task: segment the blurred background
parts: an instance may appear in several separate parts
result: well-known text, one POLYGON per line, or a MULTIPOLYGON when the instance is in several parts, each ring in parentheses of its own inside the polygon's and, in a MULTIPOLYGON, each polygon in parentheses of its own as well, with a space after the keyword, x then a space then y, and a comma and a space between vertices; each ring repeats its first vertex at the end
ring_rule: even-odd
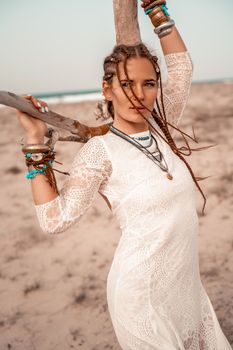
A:
MULTIPOLYGON (((29 182, 25 177, 27 170, 21 148, 24 136, 13 109, 0 106, 0 189, 0 349, 35 350, 60 350, 71 349, 98 350, 120 350, 109 316, 106 295, 107 277, 121 233, 118 225, 102 198, 98 194, 91 207, 78 223, 67 230, 64 234, 52 236, 43 234, 38 224, 29 182)), ((197 208, 200 224, 199 237, 199 250, 201 279, 214 308, 223 331, 233 346, 233 156, 233 47, 232 43, 233 29, 233 0, 208 0, 202 1, 168 0, 167 5, 190 52, 194 63, 194 76, 189 99, 181 121, 181 129, 192 135, 191 125, 200 144, 190 144, 193 148, 216 144, 217 146, 201 152, 195 152, 187 159, 196 176, 211 176, 199 183, 207 198, 205 216, 200 216, 203 200, 197 190, 197 208)), ((94 109, 101 96, 102 65, 104 57, 110 52, 115 44, 115 35, 112 4, 112 0, 46 0, 0 0, 0 90, 7 90, 20 94, 29 93, 41 96, 48 101, 49 108, 61 114, 77 119, 85 124, 95 125, 94 109)), ((139 17, 142 39, 159 56, 165 80, 166 69, 158 40, 153 31, 150 21, 139 6, 139 17)), ((83 145, 76 142, 56 142, 56 159, 62 163, 55 166, 61 171, 69 171, 74 157, 83 145)), ((59 189, 63 184, 66 176, 55 172, 59 189)), ((182 141, 178 133, 175 137, 178 143, 182 141)))

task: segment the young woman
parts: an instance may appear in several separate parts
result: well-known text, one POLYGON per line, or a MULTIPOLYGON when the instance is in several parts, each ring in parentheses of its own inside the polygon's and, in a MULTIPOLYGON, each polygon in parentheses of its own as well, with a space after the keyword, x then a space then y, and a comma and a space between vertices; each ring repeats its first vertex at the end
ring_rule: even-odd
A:
MULTIPOLYGON (((170 33, 160 39, 168 70, 168 81, 162 90, 159 68, 156 57, 151 54, 144 44, 132 46, 120 45, 115 47, 113 51, 104 61, 103 91, 107 107, 107 113, 100 110, 103 118, 112 117, 113 123, 109 131, 104 135, 92 137, 80 150, 74 159, 69 176, 58 194, 48 182, 45 174, 37 172, 31 182, 32 191, 39 222, 42 230, 51 234, 62 232, 78 221, 92 203, 97 191, 101 194, 119 222, 122 234, 114 255, 107 281, 107 298, 109 310, 115 333, 123 350, 230 350, 231 346, 222 331, 211 303, 200 279, 197 238, 198 234, 198 218, 196 210, 195 193, 197 183, 192 171, 183 158, 181 150, 176 145, 172 137, 173 129, 177 127, 188 97, 192 73, 192 63, 188 52, 175 26, 173 26, 170 33)), ((47 127, 45 123, 19 112, 18 118, 25 131, 28 144, 43 144, 47 127)), ((46 103, 27 96, 40 111, 46 112, 47 107, 46 103)))

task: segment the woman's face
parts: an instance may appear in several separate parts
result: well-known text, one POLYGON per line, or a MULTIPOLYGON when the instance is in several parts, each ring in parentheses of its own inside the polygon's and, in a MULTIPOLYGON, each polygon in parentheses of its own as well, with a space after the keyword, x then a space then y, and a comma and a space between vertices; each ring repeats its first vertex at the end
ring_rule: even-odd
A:
MULTIPOLYGON (((114 109, 114 120, 113 125, 128 134, 148 130, 148 124, 133 106, 127 98, 122 90, 121 86, 122 86, 127 95, 137 107, 140 107, 140 103, 134 97, 130 89, 130 84, 135 94, 142 103, 151 111, 153 110, 157 94, 157 80, 156 73, 152 64, 147 58, 131 58, 127 60, 127 70, 130 82, 127 81, 127 78, 124 72, 123 62, 119 62, 119 67, 120 83, 116 75, 113 76, 113 80, 111 86, 108 86, 107 82, 103 82, 103 92, 106 99, 112 101, 114 109)), ((147 120, 152 113, 145 109, 140 109, 140 111, 147 120)))

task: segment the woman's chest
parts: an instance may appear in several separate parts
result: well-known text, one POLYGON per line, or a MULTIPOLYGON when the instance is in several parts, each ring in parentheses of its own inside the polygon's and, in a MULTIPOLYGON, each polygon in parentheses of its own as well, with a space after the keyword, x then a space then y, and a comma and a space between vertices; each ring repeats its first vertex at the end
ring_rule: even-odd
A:
POLYGON ((176 200, 182 195, 193 194, 195 185, 188 169, 184 162, 176 155, 172 151, 168 146, 164 145, 161 148, 163 159, 162 164, 158 161, 153 161, 150 154, 150 158, 144 153, 132 145, 123 140, 119 140, 117 147, 110 147, 111 159, 113 167, 113 171, 109 180, 101 190, 107 194, 108 193, 114 194, 120 201, 130 198, 134 203, 141 200, 153 203, 156 201, 163 201, 176 200), (168 174, 172 174, 172 179, 168 179, 168 174))

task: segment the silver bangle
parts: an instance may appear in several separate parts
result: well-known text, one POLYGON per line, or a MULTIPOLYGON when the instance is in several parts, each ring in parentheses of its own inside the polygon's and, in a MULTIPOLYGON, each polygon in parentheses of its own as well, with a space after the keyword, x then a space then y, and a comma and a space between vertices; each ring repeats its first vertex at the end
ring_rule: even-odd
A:
POLYGON ((154 31, 157 35, 161 34, 159 33, 163 31, 163 30, 172 28, 175 24, 175 21, 171 19, 172 20, 170 20, 167 22, 163 23, 154 29, 154 31))
POLYGON ((48 145, 44 144, 27 144, 22 147, 22 152, 25 153, 44 153, 48 152, 52 150, 48 145))
POLYGON ((169 29, 165 29, 158 34, 158 37, 161 38, 166 36, 170 34, 171 34, 172 30, 171 28, 167 28, 169 29))

